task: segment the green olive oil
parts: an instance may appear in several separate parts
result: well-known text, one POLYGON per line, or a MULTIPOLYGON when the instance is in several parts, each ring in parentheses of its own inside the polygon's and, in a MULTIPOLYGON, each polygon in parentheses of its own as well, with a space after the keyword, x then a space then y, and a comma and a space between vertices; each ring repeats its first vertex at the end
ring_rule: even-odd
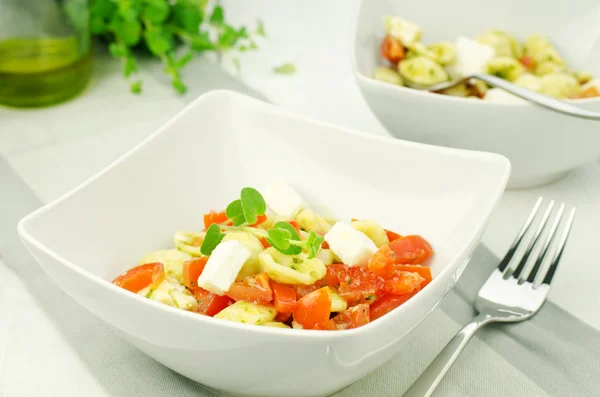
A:
POLYGON ((17 107, 33 107, 46 106, 67 100, 81 92, 86 86, 91 74, 92 66, 91 51, 82 54, 80 44, 77 38, 72 36, 47 38, 22 38, 0 39, 0 104, 17 107))

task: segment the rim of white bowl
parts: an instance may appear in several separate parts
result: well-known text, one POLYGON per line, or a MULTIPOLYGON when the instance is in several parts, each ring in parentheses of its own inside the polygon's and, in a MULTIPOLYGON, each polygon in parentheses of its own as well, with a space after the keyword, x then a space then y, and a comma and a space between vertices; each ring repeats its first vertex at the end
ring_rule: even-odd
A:
MULTIPOLYGON (((395 138, 375 135, 302 116, 270 104, 230 90, 221 89, 210 91, 198 97, 145 139, 101 170, 76 187, 20 219, 17 228, 20 237, 50 257, 99 286, 108 288, 128 299, 136 299, 143 304, 149 304, 160 310, 165 310, 179 316, 187 317, 195 321, 206 322, 217 326, 233 328, 255 333, 272 334, 282 337, 286 335, 296 340, 300 337, 308 339, 319 338, 331 339, 348 338, 371 331, 374 327, 385 327, 393 317, 401 315, 407 308, 421 303, 424 298, 424 294, 417 294, 401 306, 375 321, 355 329, 332 331, 293 329, 284 329, 232 322, 198 314, 159 303, 125 290, 81 267, 61 256, 30 235, 26 228, 27 224, 84 189, 127 159, 169 128, 176 120, 194 109, 200 102, 208 100, 215 96, 224 95, 242 100, 253 102, 285 116, 326 128, 340 130, 347 134, 358 136, 367 139, 411 147, 425 148, 429 151, 467 155, 471 157, 492 158, 504 163, 504 172, 499 184, 492 193, 493 199, 484 206, 489 218, 500 199, 510 176, 511 164, 507 158, 499 154, 487 152, 444 147, 402 140, 395 138)), ((444 275, 456 269, 465 252, 461 252, 448 260, 448 265, 430 282, 432 286, 441 283, 444 275)), ((478 228, 474 229, 466 236, 466 240, 472 242, 481 234, 487 225, 485 220, 478 228)), ((414 324, 411 330, 428 315, 427 314, 414 324)), ((430 309, 429 314, 441 301, 443 297, 430 309)), ((452 290, 448 288, 444 295, 452 290)), ((472 248, 468 245, 465 249, 472 248)))

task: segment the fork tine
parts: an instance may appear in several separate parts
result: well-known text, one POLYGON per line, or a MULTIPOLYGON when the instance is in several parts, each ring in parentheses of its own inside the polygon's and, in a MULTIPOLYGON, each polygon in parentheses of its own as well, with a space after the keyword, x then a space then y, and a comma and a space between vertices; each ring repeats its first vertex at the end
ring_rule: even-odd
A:
POLYGON ((531 239, 519 264, 512 274, 515 278, 519 278, 528 261, 529 257, 541 234, 545 228, 555 202, 552 200, 548 205, 546 210, 538 227, 532 239, 531 239))
POLYGON ((575 216, 576 208, 572 208, 560 242, 556 249, 552 262, 548 269, 543 281, 544 284, 550 284, 555 274, 556 270, 561 258, 564 251, 565 246, 569 236, 570 232, 575 216))
POLYGON ((562 218, 565 206, 564 202, 560 207, 542 248, 535 263, 535 264, 531 270, 526 282, 533 283, 541 265, 543 262, 548 251, 549 247, 551 243, 554 239, 558 226, 562 218))
POLYGON ((531 212, 525 222, 522 226, 511 246, 502 260, 498 266, 499 270, 503 273, 510 262, 522 240, 529 228, 538 211, 542 201, 544 197, 539 197, 531 212))

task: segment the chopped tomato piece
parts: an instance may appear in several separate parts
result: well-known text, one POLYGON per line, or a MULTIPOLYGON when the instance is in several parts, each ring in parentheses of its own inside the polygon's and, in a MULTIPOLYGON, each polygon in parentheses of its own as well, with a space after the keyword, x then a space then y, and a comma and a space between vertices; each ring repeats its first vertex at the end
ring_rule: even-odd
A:
POLYGON ((259 304, 265 304, 271 302, 273 299, 273 293, 269 284, 269 279, 267 273, 262 273, 254 276, 248 277, 242 282, 234 282, 230 287, 226 294, 228 296, 236 301, 242 300, 252 302, 259 304))
POLYGON ((217 295, 205 290, 200 287, 195 287, 192 292, 194 296, 198 302, 198 312, 211 317, 217 314, 222 310, 230 305, 234 302, 232 299, 225 295, 221 296, 217 295))
POLYGON ((400 271, 396 270, 389 278, 385 280, 384 288, 385 292, 396 295, 401 295, 419 291, 425 279, 418 274, 419 273, 400 271))
POLYGON ((290 286, 274 282, 271 282, 271 288, 273 292, 273 303, 276 310, 280 313, 289 313, 293 312, 297 304, 296 291, 290 286))
POLYGON ((580 98, 587 98, 600 97, 600 92, 596 86, 590 86, 581 94, 580 98))
POLYGON ((360 303, 372 303, 381 291, 384 285, 384 280, 372 272, 359 266, 348 266, 344 264, 339 263, 328 266, 325 281, 327 285, 333 288, 337 288, 339 295, 351 306, 360 303))
POLYGON ((187 287, 191 289, 195 288, 197 285, 197 281, 205 267, 208 260, 207 256, 202 257, 184 262, 183 267, 183 284, 187 287))
POLYGON ((257 217, 257 221, 253 224, 250 226, 255 227, 263 223, 267 220, 267 216, 263 214, 264 215, 258 215, 257 217))
POLYGON ((394 253, 386 243, 377 250, 368 263, 368 269, 372 272, 379 276, 384 278, 388 277, 393 273, 394 269, 394 253))
POLYGON ((529 56, 523 56, 518 59, 521 64, 528 69, 533 69, 533 68, 535 65, 535 61, 533 57, 529 56))
POLYGON ((395 264, 422 264, 432 255, 433 251, 429 243, 419 235, 410 235, 395 240, 389 244, 390 248, 395 253, 395 264))
POLYGON ((322 287, 324 283, 320 280, 315 283, 310 285, 296 285, 293 287, 296 293, 297 300, 298 299, 299 299, 318 289, 322 287))
POLYGON ((292 313, 278 313, 275 318, 274 321, 285 323, 286 323, 291 319, 292 313))
POLYGON ((222 224, 227 222, 228 218, 225 212, 226 211, 219 212, 211 211, 208 213, 204 214, 204 221, 205 229, 207 229, 213 224, 222 224))
POLYGON ((401 41, 389 35, 385 35, 387 36, 382 40, 381 45, 381 56, 393 63, 397 63, 405 57, 405 50, 403 45, 401 41))
POLYGON ((370 321, 373 321, 381 317, 401 305, 407 301, 416 294, 416 292, 402 295, 394 295, 388 294, 383 296, 373 303, 370 307, 370 321))
POLYGON ((421 285, 421 289, 431 282, 432 280, 431 268, 419 265, 395 265, 396 270, 408 272, 413 272, 417 273, 424 279, 421 285))
POLYGON ((402 238, 402 236, 392 231, 385 229, 384 229, 388 238, 389 242, 392 242, 400 238, 402 238))
POLYGON ((333 329, 339 330, 357 328, 370 322, 370 308, 368 304, 359 304, 354 306, 341 313, 331 319, 330 322, 333 326, 333 329))
POLYGON ((293 314, 293 319, 305 329, 314 329, 320 326, 324 326, 329 320, 332 299, 331 294, 328 288, 324 287, 310 293, 299 300, 293 314))
POLYGON ((113 280, 113 284, 132 292, 136 293, 149 286, 152 288, 157 288, 164 279, 164 268, 162 263, 157 262, 141 265, 133 268, 123 273, 113 280))

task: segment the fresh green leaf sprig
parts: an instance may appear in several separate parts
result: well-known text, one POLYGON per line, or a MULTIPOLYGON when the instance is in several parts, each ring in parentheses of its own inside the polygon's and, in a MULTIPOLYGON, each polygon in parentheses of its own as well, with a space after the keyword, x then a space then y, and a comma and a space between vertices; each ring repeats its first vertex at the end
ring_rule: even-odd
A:
MULTIPOLYGON (((198 53, 209 51, 219 52, 232 49, 243 51, 256 48, 255 35, 266 36, 263 23, 259 21, 256 30, 250 33, 246 27, 235 28, 226 22, 223 6, 216 4, 209 14, 209 0, 92 0, 90 7, 90 28, 93 36, 99 37, 108 43, 109 52, 121 61, 123 73, 128 78, 139 70, 135 54, 137 50, 143 50, 160 59, 164 65, 164 72, 170 76, 172 85, 178 93, 185 93, 187 89, 181 75, 181 69, 198 53), (211 30, 215 32, 215 37, 211 37, 211 30)), ((136 80, 130 83, 132 93, 140 93, 142 89, 142 81, 136 80)))
MULTIPOLYGON (((239 228, 257 223, 257 217, 266 213, 266 203, 260 192, 253 188, 246 187, 241 190, 240 199, 234 201, 227 206, 226 212, 227 216, 234 226, 239 228)), ((210 255, 215 248, 220 243, 224 236, 221 230, 229 227, 226 225, 222 225, 212 224, 208 229, 204 240, 200 250, 203 255, 210 255)))
POLYGON ((307 240, 303 241, 296 230, 288 221, 278 221, 271 230, 248 227, 257 222, 257 217, 266 214, 266 203, 260 192, 250 187, 246 187, 241 190, 240 198, 229 204, 225 213, 234 226, 212 224, 208 229, 200 250, 203 255, 210 255, 224 237, 223 229, 238 228, 262 238, 266 238, 270 245, 280 252, 287 255, 296 255, 301 253, 304 248, 309 252, 309 259, 315 258, 321 248, 324 238, 313 231, 310 232, 307 240))
POLYGON ((301 253, 303 248, 309 252, 308 258, 311 259, 315 257, 318 253, 324 240, 323 236, 318 235, 315 231, 311 231, 307 240, 303 242, 294 227, 289 222, 281 221, 275 224, 273 229, 267 230, 267 241, 276 249, 280 252, 287 255, 296 255, 301 253))

